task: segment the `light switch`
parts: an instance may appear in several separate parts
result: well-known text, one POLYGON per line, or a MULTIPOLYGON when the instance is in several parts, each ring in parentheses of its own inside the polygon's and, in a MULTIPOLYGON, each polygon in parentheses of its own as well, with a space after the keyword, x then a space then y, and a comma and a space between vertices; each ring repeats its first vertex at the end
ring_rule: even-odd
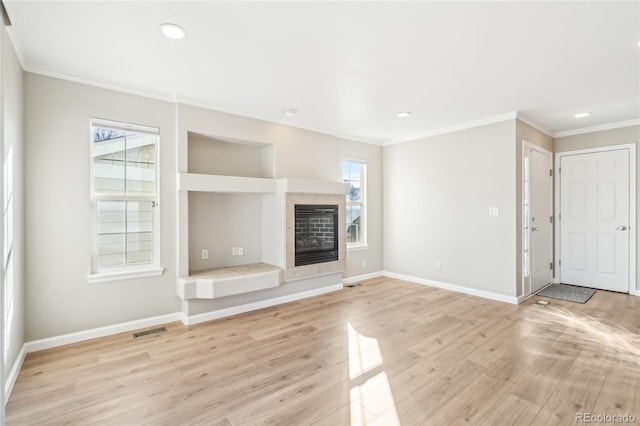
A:
POLYGON ((489 216, 499 216, 499 207, 490 207, 489 210, 489 216))

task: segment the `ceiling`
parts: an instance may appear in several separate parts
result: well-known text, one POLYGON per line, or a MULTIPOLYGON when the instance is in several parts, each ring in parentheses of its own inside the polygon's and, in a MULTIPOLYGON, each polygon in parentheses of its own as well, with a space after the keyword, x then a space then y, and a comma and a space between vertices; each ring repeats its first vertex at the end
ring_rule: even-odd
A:
POLYGON ((314 130, 363 141, 385 144, 412 139, 465 123, 485 121, 514 112, 551 134, 633 120, 640 116, 640 2, 589 1, 551 2, 221 2, 5 1, 13 26, 9 31, 25 70, 106 86, 314 130), (179 24, 189 32, 184 40, 171 40, 161 34, 159 24, 169 22, 179 24), (286 118, 281 112, 286 108, 297 108, 298 114, 286 118), (592 116, 577 120, 573 114, 588 111, 592 116), (399 111, 412 111, 408 118, 395 117, 399 111))

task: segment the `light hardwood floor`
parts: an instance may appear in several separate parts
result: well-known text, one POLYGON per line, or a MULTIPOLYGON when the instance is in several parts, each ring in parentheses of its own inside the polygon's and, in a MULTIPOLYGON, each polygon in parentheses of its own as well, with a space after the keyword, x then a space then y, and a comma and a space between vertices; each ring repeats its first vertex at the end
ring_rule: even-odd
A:
POLYGON ((538 297, 516 306, 381 277, 331 294, 193 326, 170 323, 166 333, 135 339, 128 333, 28 354, 6 409, 8 425, 74 424, 127 425, 242 425, 265 424, 294 425, 374 425, 525 424, 574 424, 576 412, 614 415, 633 414, 640 424, 640 298, 599 290, 585 306, 551 299, 548 308, 532 304, 538 297))

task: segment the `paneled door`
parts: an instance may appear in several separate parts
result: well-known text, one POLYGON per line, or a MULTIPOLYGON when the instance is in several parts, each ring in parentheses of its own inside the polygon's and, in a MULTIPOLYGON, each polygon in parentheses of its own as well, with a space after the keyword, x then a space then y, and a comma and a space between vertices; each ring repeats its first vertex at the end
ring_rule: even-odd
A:
POLYGON ((629 150, 625 149, 560 156, 560 278, 562 283, 571 284, 621 292, 629 292, 630 212, 630 181, 629 150))

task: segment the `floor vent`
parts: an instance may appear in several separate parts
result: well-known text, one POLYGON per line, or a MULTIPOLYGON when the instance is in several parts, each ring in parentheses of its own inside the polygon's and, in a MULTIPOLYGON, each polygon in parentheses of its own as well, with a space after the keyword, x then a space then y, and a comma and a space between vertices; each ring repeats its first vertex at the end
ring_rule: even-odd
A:
POLYGON ((165 327, 159 327, 161 328, 157 328, 143 331, 135 333, 133 333, 133 337, 134 339, 145 336, 158 333, 165 332, 167 331, 165 327))

